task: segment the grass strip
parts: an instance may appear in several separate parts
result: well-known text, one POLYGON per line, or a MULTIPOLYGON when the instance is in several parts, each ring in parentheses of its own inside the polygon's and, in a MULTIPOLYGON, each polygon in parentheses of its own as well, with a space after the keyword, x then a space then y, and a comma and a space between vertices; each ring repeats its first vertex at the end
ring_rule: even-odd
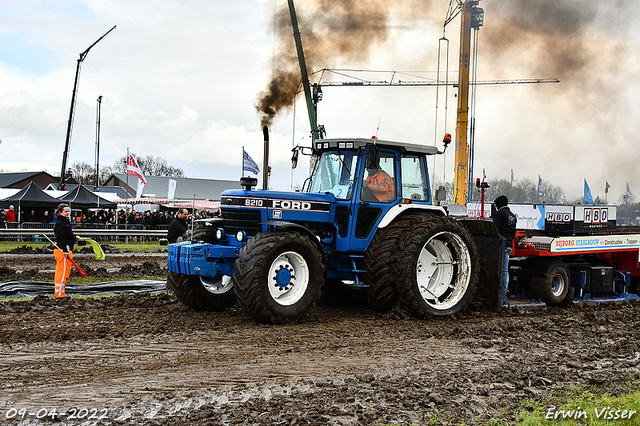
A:
MULTIPOLYGON (((640 426, 640 380, 634 379, 623 384, 621 392, 617 394, 609 392, 601 393, 581 387, 557 390, 551 393, 549 397, 541 399, 530 399, 523 401, 520 405, 521 410, 517 417, 517 425, 532 426, 552 425, 557 426, 581 425, 596 426, 612 425, 627 426, 640 426)), ((509 423, 494 423, 498 424, 511 424, 509 423)))

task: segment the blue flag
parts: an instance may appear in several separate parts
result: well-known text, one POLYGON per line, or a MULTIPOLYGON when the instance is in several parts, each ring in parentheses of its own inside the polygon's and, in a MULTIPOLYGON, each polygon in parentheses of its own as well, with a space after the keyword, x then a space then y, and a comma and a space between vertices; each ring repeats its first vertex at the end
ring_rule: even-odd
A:
POLYGON ((243 171, 247 171, 257 175, 259 174, 260 170, 257 164, 256 163, 243 148, 243 171))
POLYGON ((587 182, 585 178, 584 180, 584 203, 587 204, 594 204, 593 198, 589 187, 587 182))
POLYGON ((538 187, 538 194, 539 198, 542 198, 544 195, 543 184, 540 176, 539 174, 538 187))

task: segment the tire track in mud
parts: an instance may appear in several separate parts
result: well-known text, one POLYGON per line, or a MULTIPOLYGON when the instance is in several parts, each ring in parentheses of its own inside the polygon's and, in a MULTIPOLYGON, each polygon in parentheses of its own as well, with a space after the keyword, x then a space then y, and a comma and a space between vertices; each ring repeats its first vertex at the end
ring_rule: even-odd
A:
MULTIPOLYGON (((391 340, 385 341, 384 350, 368 351, 360 345, 347 343, 349 349, 326 353, 326 345, 300 347, 295 345, 272 349, 255 345, 254 338, 240 339, 231 338, 187 343, 156 344, 83 350, 37 353, 28 351, 0 356, 0 374, 10 381, 18 381, 46 372, 37 382, 39 389, 49 386, 61 390, 60 397, 70 403, 76 403, 70 397, 75 389, 86 399, 89 394, 95 401, 118 403, 123 401, 121 394, 129 391, 144 392, 147 388, 156 391, 192 391, 214 387, 243 386, 250 387, 257 382, 285 383, 291 379, 311 381, 321 378, 392 371, 410 368, 402 358, 413 351, 413 362, 419 363, 428 358, 448 359, 457 358, 461 361, 469 357, 470 352, 454 342, 430 340, 417 346, 415 341, 395 342, 391 340), (105 399, 104 388, 116 397, 105 399)), ((33 393, 22 384, 17 388, 2 387, 11 399, 41 404, 46 399, 44 393, 33 393)))
POLYGON ((554 389, 580 385, 616 391, 626 379, 640 378, 640 304, 590 306, 536 311, 469 312, 452 317, 415 320, 396 310, 382 316, 362 307, 318 306, 306 322, 277 327, 257 324, 240 309, 216 313, 190 311, 168 294, 120 296, 100 299, 40 300, 0 304, 0 410, 9 407, 109 408, 112 423, 194 425, 247 422, 266 426, 274 423, 329 424, 428 423, 432 418, 439 423, 485 424, 489 418, 512 419, 514 402, 547 394, 554 389))

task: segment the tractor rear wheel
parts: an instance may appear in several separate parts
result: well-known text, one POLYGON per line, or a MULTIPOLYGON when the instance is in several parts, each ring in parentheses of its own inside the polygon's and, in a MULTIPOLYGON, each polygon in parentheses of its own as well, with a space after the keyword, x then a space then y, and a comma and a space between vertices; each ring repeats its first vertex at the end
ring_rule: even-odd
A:
POLYGON ((560 263, 558 263, 551 268, 547 276, 531 276, 531 288, 532 294, 540 299, 549 305, 557 306, 562 304, 566 297, 570 286, 570 279, 566 268, 560 263))
POLYGON ((402 303, 412 314, 420 317, 449 315, 462 311, 468 304, 475 291, 478 273, 477 249, 471 235, 463 225, 448 217, 432 217, 417 221, 411 220, 411 232, 405 234, 399 243, 398 261, 396 278, 402 303))
POLYGON ((308 236, 295 232, 287 232, 267 231, 256 235, 240 250, 235 266, 235 272, 233 276, 234 290, 242 307, 247 310, 258 322, 282 324, 302 320, 314 306, 321 293, 321 288, 324 282, 325 270, 322 255, 314 242, 308 236))
POLYGON ((217 279, 212 279, 195 275, 186 275, 173 272, 169 272, 167 276, 167 287, 175 294, 178 299, 191 308, 200 311, 221 311, 233 307, 236 302, 236 297, 233 291, 231 277, 227 276, 223 276, 217 279))
POLYGON ((395 267, 397 262, 398 242, 410 229, 410 224, 405 220, 401 220, 386 227, 378 230, 365 254, 364 260, 365 272, 363 276, 363 282, 369 286, 365 289, 370 306, 377 311, 386 312, 396 306, 399 300, 395 276, 395 267))

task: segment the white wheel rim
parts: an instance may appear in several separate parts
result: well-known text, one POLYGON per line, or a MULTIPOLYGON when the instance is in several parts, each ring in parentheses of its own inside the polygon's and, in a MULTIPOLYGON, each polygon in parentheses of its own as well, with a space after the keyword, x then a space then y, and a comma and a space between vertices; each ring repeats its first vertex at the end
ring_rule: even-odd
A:
POLYGON ((565 281, 563 276, 561 274, 557 274, 552 277, 551 286, 551 290, 553 295, 557 297, 561 296, 563 293, 565 285, 565 281))
POLYGON ((443 231, 430 238, 420 251, 417 261, 416 274, 418 289, 423 300, 434 309, 443 311, 454 307, 463 297, 468 287, 471 273, 471 260, 469 250, 460 236, 454 233, 443 231))
POLYGON ((285 306, 289 306, 294 304, 300 300, 306 292, 310 279, 309 267, 304 257, 297 253, 292 251, 288 251, 278 255, 269 268, 267 280, 270 295, 279 304, 285 306))
POLYGON ((232 287, 232 283, 231 276, 224 275, 220 278, 210 279, 201 276, 200 280, 204 288, 210 293, 220 295, 228 292, 232 287))

